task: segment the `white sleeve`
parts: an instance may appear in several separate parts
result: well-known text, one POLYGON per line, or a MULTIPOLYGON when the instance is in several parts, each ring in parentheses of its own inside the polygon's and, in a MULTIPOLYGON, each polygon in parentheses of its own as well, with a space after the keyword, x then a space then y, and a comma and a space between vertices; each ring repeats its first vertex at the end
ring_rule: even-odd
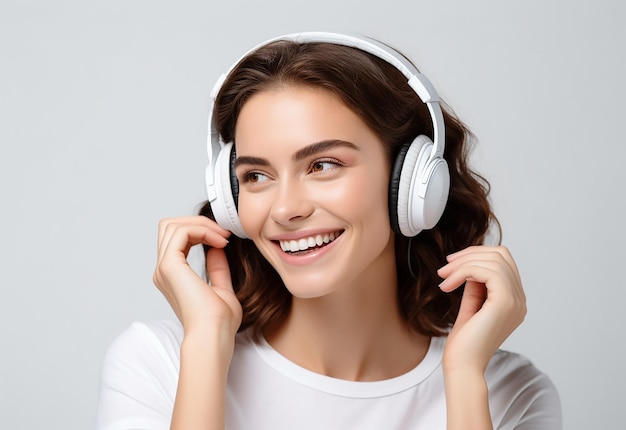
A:
POLYGON ((504 351, 499 351, 494 356, 486 373, 487 380, 490 386, 490 403, 494 420, 495 428, 503 430, 562 430, 562 413, 560 399, 556 388, 548 376, 537 369, 529 360, 522 356, 504 351))
POLYGON ((96 430, 146 429, 169 429, 178 380, 180 341, 181 333, 173 322, 156 322, 151 324, 134 323, 114 340, 105 355, 101 378, 96 421, 96 430))
POLYGON ((538 381, 534 387, 530 390, 529 395, 533 397, 531 402, 528 402, 526 409, 519 422, 515 427, 516 430, 562 430, 562 412, 560 398, 556 388, 550 379, 544 374, 542 380, 538 381))

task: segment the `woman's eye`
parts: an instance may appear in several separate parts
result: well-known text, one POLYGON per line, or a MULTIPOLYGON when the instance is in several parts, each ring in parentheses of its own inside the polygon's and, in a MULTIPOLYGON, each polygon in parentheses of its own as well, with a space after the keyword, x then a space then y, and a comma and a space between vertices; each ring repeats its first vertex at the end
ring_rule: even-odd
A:
POLYGON ((242 177, 242 182, 247 183, 257 183, 262 182, 267 180, 267 176, 259 172, 253 171, 245 173, 242 177))
POLYGON ((310 168, 311 172, 321 172, 330 170, 337 167, 339 163, 335 161, 325 160, 319 160, 312 163, 310 168))

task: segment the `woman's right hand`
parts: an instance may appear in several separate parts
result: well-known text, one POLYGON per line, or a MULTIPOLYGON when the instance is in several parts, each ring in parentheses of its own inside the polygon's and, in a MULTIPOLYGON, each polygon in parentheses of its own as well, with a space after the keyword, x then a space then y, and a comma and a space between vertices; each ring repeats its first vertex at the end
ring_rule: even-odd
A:
POLYGON ((219 227, 214 221, 202 216, 164 219, 159 223, 158 246, 158 260, 153 279, 156 286, 162 292, 183 325, 184 337, 181 345, 179 378, 170 429, 182 429, 186 430, 211 428, 224 429, 226 380, 229 366, 234 349, 235 335, 242 321, 242 308, 234 293, 228 264, 223 248, 227 245, 230 232, 219 227), (190 267, 187 258, 191 247, 198 244, 210 245, 206 260, 206 267, 209 285, 190 267))
POLYGON ((225 330, 233 339, 241 323, 242 317, 242 308, 234 293, 228 263, 223 249, 228 243, 230 232, 221 228, 214 221, 202 216, 165 219, 159 223, 158 240, 158 259, 153 278, 154 283, 163 294, 183 325, 186 336, 192 333, 205 333, 210 329, 225 330), (191 247, 200 244, 211 246, 206 259, 206 268, 209 284, 196 273, 190 266, 187 259, 191 247))

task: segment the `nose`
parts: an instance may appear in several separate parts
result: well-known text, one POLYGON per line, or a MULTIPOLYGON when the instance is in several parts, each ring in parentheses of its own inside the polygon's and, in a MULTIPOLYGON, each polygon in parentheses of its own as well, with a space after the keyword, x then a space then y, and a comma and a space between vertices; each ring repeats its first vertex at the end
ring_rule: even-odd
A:
POLYGON ((273 197, 271 216, 274 221, 279 224, 285 226, 292 226, 298 222, 307 218, 313 213, 314 207, 310 194, 307 190, 306 186, 297 180, 282 181, 277 188, 276 193, 273 197))

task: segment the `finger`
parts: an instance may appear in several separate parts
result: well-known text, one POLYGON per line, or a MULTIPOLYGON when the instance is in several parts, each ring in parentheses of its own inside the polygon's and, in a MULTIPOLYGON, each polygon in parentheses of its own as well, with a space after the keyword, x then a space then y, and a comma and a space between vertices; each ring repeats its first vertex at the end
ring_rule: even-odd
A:
POLYGON ((487 254, 494 256, 499 256, 505 260, 511 267, 517 270, 517 266, 508 248, 501 246, 484 246, 481 245, 477 246, 471 246, 460 251, 454 253, 447 256, 447 261, 452 262, 472 255, 487 254))
POLYGON ((229 265, 224 250, 219 248, 212 248, 207 252, 206 265, 207 276, 209 279, 209 285, 216 287, 224 287, 232 291, 232 283, 229 265))
POLYGON ((451 261, 462 256, 473 253, 482 252, 498 252, 497 249, 501 247, 499 246, 474 245, 473 246, 469 246, 463 249, 456 252, 452 253, 447 256, 448 261, 451 261))
POLYGON ((438 271, 439 276, 445 278, 439 286, 443 291, 448 292, 452 291, 460 286, 467 280, 472 280, 483 283, 487 283, 491 278, 500 277, 501 267, 499 263, 487 260, 473 260, 457 267, 453 267, 449 265, 445 266, 438 271))
POLYGON ((163 244, 166 243, 171 233, 172 228, 179 225, 193 225, 204 226, 213 230, 228 238, 231 232, 222 228, 214 221, 204 216, 194 216, 192 217, 187 217, 169 218, 161 220, 158 227, 158 238, 159 240, 158 245, 162 247, 163 244))
POLYGON ((487 290, 484 284, 471 280, 466 282, 457 318, 457 321, 461 323, 468 320, 481 309, 487 297, 487 290))
POLYGON ((215 221, 203 216, 193 216, 189 217, 182 217, 162 219, 159 223, 158 228, 158 237, 157 246, 158 256, 160 259, 162 253, 170 239, 177 226, 184 225, 191 225, 204 226, 216 232, 226 238, 230 236, 231 232, 220 227, 215 221))
POLYGON ((441 268, 438 272, 441 277, 446 278, 448 274, 457 269, 461 266, 476 261, 491 261, 496 262, 502 265, 502 270, 514 277, 521 286, 521 279, 515 262, 506 248, 502 247, 480 247, 471 247, 457 253, 451 255, 449 259, 449 263, 441 268))
POLYGON ((195 245, 202 244, 206 244, 218 248, 223 248, 228 244, 228 240, 219 233, 211 229, 204 226, 190 225, 178 225, 170 228, 171 232, 169 240, 165 245, 163 256, 163 260, 168 255, 181 255, 186 258, 190 248, 195 245))
POLYGON ((484 263, 480 265, 467 264, 455 271, 439 285, 443 292, 450 292, 456 289, 465 283, 475 287, 477 283, 481 285, 486 295, 484 302, 499 303, 498 308, 510 313, 525 312, 526 300, 521 284, 518 283, 516 278, 504 275, 498 265, 491 262, 484 263))
POLYGON ((222 232, 226 235, 230 234, 229 230, 224 229, 220 226, 213 220, 204 216, 197 215, 199 216, 188 216, 168 218, 161 220, 162 225, 173 224, 192 224, 199 225, 214 226, 218 230, 222 232))
POLYGON ((526 298, 519 272, 508 252, 503 255, 500 251, 478 251, 479 246, 474 252, 459 255, 451 262, 438 271, 439 276, 446 279, 443 283, 445 292, 449 288, 456 289, 455 283, 464 282, 458 277, 466 275, 468 279, 474 279, 480 282, 486 283, 490 289, 496 285, 500 285, 506 288, 517 300, 525 302, 526 298), (468 273, 471 271, 470 267, 480 267, 491 270, 493 274, 489 275, 489 272, 484 272, 468 273), (493 283, 489 284, 488 279, 483 277, 478 278, 480 273, 484 276, 491 276, 491 279, 501 281, 498 283, 493 283), (505 255, 508 255, 511 260, 506 259, 505 255), (448 281, 451 277, 454 281, 448 281), (457 275, 452 276, 453 272, 457 275))
POLYGON ((181 251, 186 255, 191 247, 198 244, 205 244, 217 247, 224 247, 228 242, 227 238, 231 233, 222 229, 215 224, 206 224, 202 223, 196 224, 188 224, 168 223, 164 228, 160 245, 158 251, 158 260, 161 261, 167 252, 172 250, 181 251))

